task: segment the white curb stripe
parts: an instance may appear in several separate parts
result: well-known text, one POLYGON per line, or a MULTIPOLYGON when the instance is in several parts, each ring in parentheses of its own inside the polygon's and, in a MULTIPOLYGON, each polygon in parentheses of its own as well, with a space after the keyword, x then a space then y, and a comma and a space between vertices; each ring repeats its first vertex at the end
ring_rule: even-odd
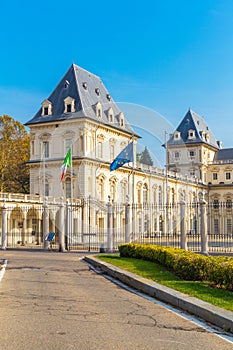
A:
POLYGON ((7 264, 7 260, 4 259, 3 262, 2 269, 0 271, 0 283, 4 275, 7 264))

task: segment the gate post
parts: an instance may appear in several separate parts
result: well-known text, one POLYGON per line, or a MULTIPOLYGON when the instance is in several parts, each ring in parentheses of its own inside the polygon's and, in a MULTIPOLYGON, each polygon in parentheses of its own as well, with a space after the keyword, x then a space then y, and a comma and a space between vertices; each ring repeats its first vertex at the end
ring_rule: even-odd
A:
POLYGON ((2 241, 1 248, 2 250, 6 250, 6 237, 7 231, 6 233, 7 229, 7 214, 6 205, 4 201, 2 208, 2 241))
POLYGON ((44 211, 43 214, 44 214, 43 217, 43 245, 44 249, 48 249, 48 243, 45 239, 47 235, 49 232, 49 216, 48 207, 47 198, 45 198, 43 206, 44 211))
MULTIPOLYGON (((26 244, 26 214, 24 211, 23 214, 22 220, 23 220, 22 232, 21 237, 22 235, 22 245, 25 246, 26 244)), ((28 241, 27 243, 29 243, 28 241)))
POLYGON ((128 201, 128 199, 125 205, 125 242, 128 243, 130 242, 130 228, 129 221, 130 209, 130 205, 128 201))
POLYGON ((64 252, 65 250, 65 243, 64 224, 65 210, 64 209, 63 197, 61 197, 61 201, 59 205, 60 209, 59 210, 59 228, 58 226, 59 234, 59 252, 64 252))
POLYGON ((107 205, 108 210, 107 215, 107 252, 112 252, 113 248, 113 206, 110 202, 110 199, 109 202, 107 205))
POLYGON ((65 249, 68 250, 69 250, 68 242, 69 228, 70 227, 69 222, 70 219, 69 204, 67 199, 66 204, 66 214, 65 229, 65 249))
POLYGON ((181 239, 180 243, 181 247, 181 249, 183 249, 187 250, 187 239, 186 232, 187 234, 186 225, 186 208, 185 201, 183 200, 181 200, 180 205, 180 225, 181 239))
POLYGON ((206 206, 206 202, 204 198, 204 192, 201 193, 203 197, 201 198, 200 199, 200 221, 201 239, 201 253, 205 255, 208 255, 208 244, 207 225, 207 217, 206 206))

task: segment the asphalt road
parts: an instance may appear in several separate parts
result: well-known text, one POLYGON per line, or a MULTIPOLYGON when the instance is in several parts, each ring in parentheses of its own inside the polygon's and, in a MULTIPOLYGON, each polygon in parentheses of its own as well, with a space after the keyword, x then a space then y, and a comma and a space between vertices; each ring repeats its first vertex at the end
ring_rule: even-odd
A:
POLYGON ((107 280, 102 276, 90 270, 87 265, 80 261, 81 255, 74 253, 11 251, 0 251, 0 258, 6 258, 8 262, 6 272, 0 285, 0 350, 67 350, 71 349, 88 350, 99 349, 104 350, 127 349, 186 350, 192 349, 199 350, 211 350, 215 349, 232 350, 232 344, 201 328, 159 305, 144 299, 125 290, 107 280))

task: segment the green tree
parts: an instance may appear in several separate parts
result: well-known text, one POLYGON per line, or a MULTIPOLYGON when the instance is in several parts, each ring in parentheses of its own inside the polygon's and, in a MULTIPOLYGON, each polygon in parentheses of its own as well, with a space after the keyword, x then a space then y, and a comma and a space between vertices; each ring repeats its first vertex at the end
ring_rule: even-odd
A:
POLYGON ((1 192, 29 193, 29 168, 26 164, 30 157, 30 140, 29 135, 24 126, 20 122, 15 120, 11 117, 7 115, 2 115, 4 116, 0 116, 0 157, 1 161, 0 168, 0 184, 1 192))
POLYGON ((153 166, 153 162, 149 152, 146 146, 144 150, 141 154, 140 158, 140 162, 147 165, 153 166))

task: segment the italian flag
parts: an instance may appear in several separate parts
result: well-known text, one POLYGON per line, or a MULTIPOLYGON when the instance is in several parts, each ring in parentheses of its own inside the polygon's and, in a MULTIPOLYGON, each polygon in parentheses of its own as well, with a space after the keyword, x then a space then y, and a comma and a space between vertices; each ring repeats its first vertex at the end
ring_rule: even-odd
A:
POLYGON ((61 169, 62 170, 61 175, 61 181, 63 181, 68 167, 71 167, 71 149, 69 149, 63 162, 61 169))

